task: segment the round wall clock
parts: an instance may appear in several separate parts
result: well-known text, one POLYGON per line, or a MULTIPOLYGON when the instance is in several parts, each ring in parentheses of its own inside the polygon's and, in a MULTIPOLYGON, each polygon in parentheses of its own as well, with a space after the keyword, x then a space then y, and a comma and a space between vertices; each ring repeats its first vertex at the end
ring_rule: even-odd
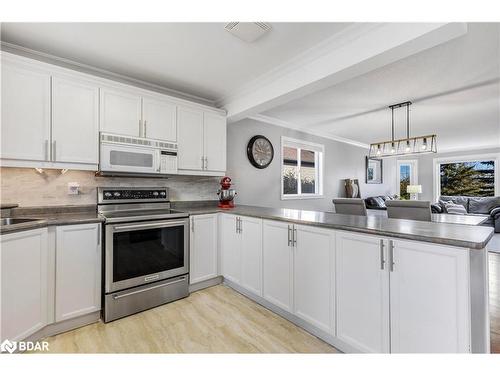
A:
POLYGON ((247 148, 247 155, 250 162, 255 168, 263 169, 269 166, 273 159, 274 155, 274 150, 271 142, 265 137, 261 135, 256 135, 250 139, 247 148))

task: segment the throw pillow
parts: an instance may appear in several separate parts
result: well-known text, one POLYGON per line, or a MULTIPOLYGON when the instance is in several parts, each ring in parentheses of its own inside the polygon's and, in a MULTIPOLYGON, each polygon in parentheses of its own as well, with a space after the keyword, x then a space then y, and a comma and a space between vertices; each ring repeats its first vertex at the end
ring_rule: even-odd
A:
POLYGON ((447 213, 452 214, 459 214, 463 215, 468 213, 467 212, 464 206, 450 202, 446 202, 445 205, 445 209, 447 213))

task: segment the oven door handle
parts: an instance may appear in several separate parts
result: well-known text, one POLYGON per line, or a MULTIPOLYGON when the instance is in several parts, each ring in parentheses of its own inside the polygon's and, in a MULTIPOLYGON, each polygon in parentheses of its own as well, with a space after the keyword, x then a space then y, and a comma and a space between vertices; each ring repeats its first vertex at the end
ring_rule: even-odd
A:
POLYGON ((173 221, 165 221, 149 223, 136 224, 126 225, 117 225, 113 226, 113 232, 118 232, 132 230, 151 229, 156 228, 169 227, 183 225, 183 226, 187 225, 185 221, 173 221))
POLYGON ((186 277, 185 276, 176 280, 165 283, 138 290, 133 291, 125 294, 114 294, 113 297, 115 300, 133 295, 148 291, 167 286, 181 282, 185 281, 186 277))

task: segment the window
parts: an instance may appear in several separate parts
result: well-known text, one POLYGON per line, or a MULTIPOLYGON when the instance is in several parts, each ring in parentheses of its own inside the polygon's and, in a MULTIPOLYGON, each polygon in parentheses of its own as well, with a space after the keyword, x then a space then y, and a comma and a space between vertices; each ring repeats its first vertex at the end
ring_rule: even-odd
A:
POLYGON ((397 164, 398 170, 397 188, 398 194, 402 200, 407 200, 413 198, 410 193, 406 191, 408 185, 418 185, 418 174, 417 176, 418 165, 416 160, 398 160, 397 164))
POLYGON ((469 157, 465 159, 435 159, 436 177, 435 186, 436 198, 442 195, 455 196, 462 196, 485 197, 498 195, 498 168, 497 161, 498 155, 481 155, 473 157, 469 157))
POLYGON ((285 137, 282 137, 282 145, 281 149, 282 163, 281 173, 282 187, 282 199, 314 198, 322 195, 322 170, 324 147, 323 145, 306 142, 285 137))

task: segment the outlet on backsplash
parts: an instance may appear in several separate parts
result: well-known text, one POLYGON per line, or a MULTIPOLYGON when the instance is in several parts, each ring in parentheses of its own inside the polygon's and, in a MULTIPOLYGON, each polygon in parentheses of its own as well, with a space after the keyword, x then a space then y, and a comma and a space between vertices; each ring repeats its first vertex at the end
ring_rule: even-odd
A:
POLYGON ((67 194, 70 195, 78 195, 80 192, 80 186, 78 182, 68 182, 68 185, 67 183, 68 189, 67 194))

